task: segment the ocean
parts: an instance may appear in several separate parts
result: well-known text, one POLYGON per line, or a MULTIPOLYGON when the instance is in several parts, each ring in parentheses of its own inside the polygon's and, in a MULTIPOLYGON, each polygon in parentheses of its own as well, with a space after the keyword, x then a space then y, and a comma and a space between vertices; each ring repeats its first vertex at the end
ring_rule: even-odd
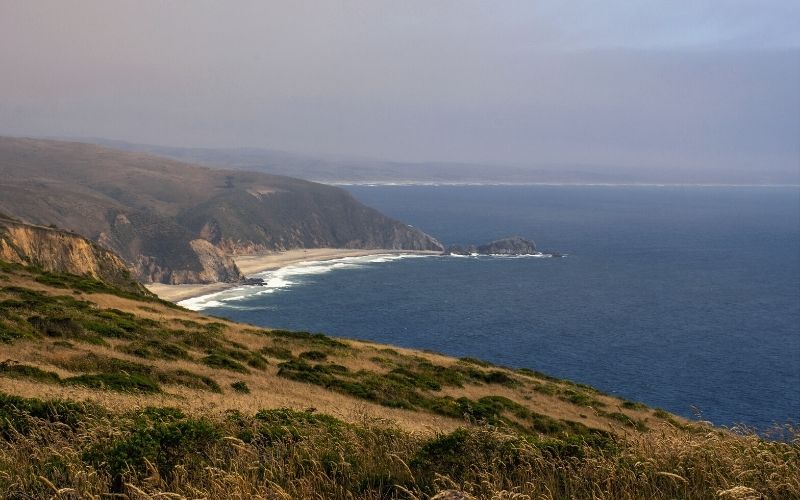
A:
POLYGON ((514 234, 535 240, 539 248, 566 254, 563 258, 371 256, 305 264, 263 274, 267 287, 244 287, 192 301, 191 306, 211 314, 264 326, 299 329, 484 359, 505 366, 530 368, 597 387, 606 392, 686 416, 725 425, 743 424, 759 428, 800 419, 800 187, 502 186, 361 186, 347 188, 361 201, 429 233, 447 244, 479 244, 514 234))

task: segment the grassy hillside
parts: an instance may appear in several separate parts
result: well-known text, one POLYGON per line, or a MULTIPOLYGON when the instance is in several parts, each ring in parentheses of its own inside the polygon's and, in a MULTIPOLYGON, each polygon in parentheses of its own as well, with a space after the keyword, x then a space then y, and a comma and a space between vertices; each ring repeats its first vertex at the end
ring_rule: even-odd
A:
POLYGON ((0 211, 30 223, 56 226, 76 232, 113 250, 132 266, 141 282, 194 283, 239 280, 241 275, 228 254, 242 254, 296 248, 334 247, 339 248, 385 248, 419 250, 439 250, 442 246, 436 240, 416 229, 387 217, 360 203, 341 189, 291 178, 252 172, 212 169, 148 155, 114 150, 94 145, 68 142, 0 137, 0 211))
POLYGON ((661 410, 614 398, 595 389, 528 370, 502 368, 472 359, 462 359, 303 332, 264 329, 202 316, 146 295, 123 290, 89 278, 3 263, 0 268, 0 487, 6 498, 81 498, 113 492, 145 499, 168 493, 188 497, 245 498, 427 498, 446 490, 460 490, 478 498, 796 498, 800 493, 800 444, 770 441, 686 421, 661 410))

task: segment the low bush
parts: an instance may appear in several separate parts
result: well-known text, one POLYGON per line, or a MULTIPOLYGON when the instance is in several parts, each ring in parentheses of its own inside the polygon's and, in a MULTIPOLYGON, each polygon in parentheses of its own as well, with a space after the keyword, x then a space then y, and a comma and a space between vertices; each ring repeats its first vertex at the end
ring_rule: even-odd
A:
POLYGON ((63 379, 63 383, 67 385, 78 385, 96 389, 104 389, 122 392, 151 393, 155 393, 160 392, 160 388, 157 382, 151 378, 145 375, 136 373, 122 373, 110 373, 86 374, 63 379))
POLYGON ((327 354, 320 351, 312 350, 310 351, 306 351, 299 354, 299 358, 312 361, 322 361, 327 359, 327 354))
POLYGON ((7 360, 0 363, 0 376, 33 380, 38 382, 51 383, 60 383, 60 376, 55 372, 43 370, 37 367, 18 363, 12 360, 7 360))
POLYGON ((203 357, 200 361, 208 366, 213 368, 224 369, 240 373, 250 373, 250 371, 243 365, 235 360, 220 352, 216 352, 203 357))
POLYGON ((277 359, 281 359, 285 360, 292 359, 293 356, 292 351, 286 348, 275 346, 266 346, 259 350, 261 354, 272 357, 277 359))
POLYGON ((248 394, 250 393, 250 390, 246 383, 242 381, 237 381, 230 384, 232 389, 237 393, 248 394))

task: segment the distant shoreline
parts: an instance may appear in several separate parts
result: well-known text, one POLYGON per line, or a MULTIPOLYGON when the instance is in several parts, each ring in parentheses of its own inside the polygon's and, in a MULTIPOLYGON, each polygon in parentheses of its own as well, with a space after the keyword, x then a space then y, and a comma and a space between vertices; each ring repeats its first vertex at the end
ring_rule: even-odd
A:
POLYGON ((313 179, 313 182, 335 186, 376 187, 478 187, 505 186, 509 187, 518 186, 543 186, 566 187, 701 187, 734 188, 800 188, 800 184, 731 184, 709 183, 594 183, 568 182, 513 182, 491 181, 465 181, 461 182, 455 181, 417 181, 413 180, 403 181, 350 181, 313 179))
MULTIPOLYGON (((436 251, 423 251, 388 249, 348 249, 326 248, 315 248, 311 249, 297 249, 261 255, 250 255, 234 257, 235 262, 245 276, 250 276, 257 273, 274 270, 309 261, 324 261, 350 257, 393 254, 406 254, 437 255, 441 253, 436 251)), ((237 283, 218 282, 207 284, 187 284, 173 285, 158 283, 147 284, 146 287, 160 298, 172 302, 177 302, 222 291, 240 285, 237 283)))

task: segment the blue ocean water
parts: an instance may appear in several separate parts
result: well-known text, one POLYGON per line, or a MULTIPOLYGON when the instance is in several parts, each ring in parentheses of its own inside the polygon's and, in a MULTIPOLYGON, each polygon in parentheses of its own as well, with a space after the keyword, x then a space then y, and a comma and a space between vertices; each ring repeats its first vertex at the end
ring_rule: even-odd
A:
POLYGON ((422 229, 446 243, 482 243, 512 234, 532 238, 540 248, 568 254, 565 258, 359 258, 292 268, 266 275, 272 285, 266 289, 246 288, 201 301, 205 312, 265 326, 300 329, 442 352, 453 356, 474 356, 504 365, 529 368, 589 384, 599 389, 691 417, 698 416, 722 425, 741 423, 759 427, 800 419, 800 188, 543 186, 417 187, 350 187, 350 191, 366 204, 422 229))

